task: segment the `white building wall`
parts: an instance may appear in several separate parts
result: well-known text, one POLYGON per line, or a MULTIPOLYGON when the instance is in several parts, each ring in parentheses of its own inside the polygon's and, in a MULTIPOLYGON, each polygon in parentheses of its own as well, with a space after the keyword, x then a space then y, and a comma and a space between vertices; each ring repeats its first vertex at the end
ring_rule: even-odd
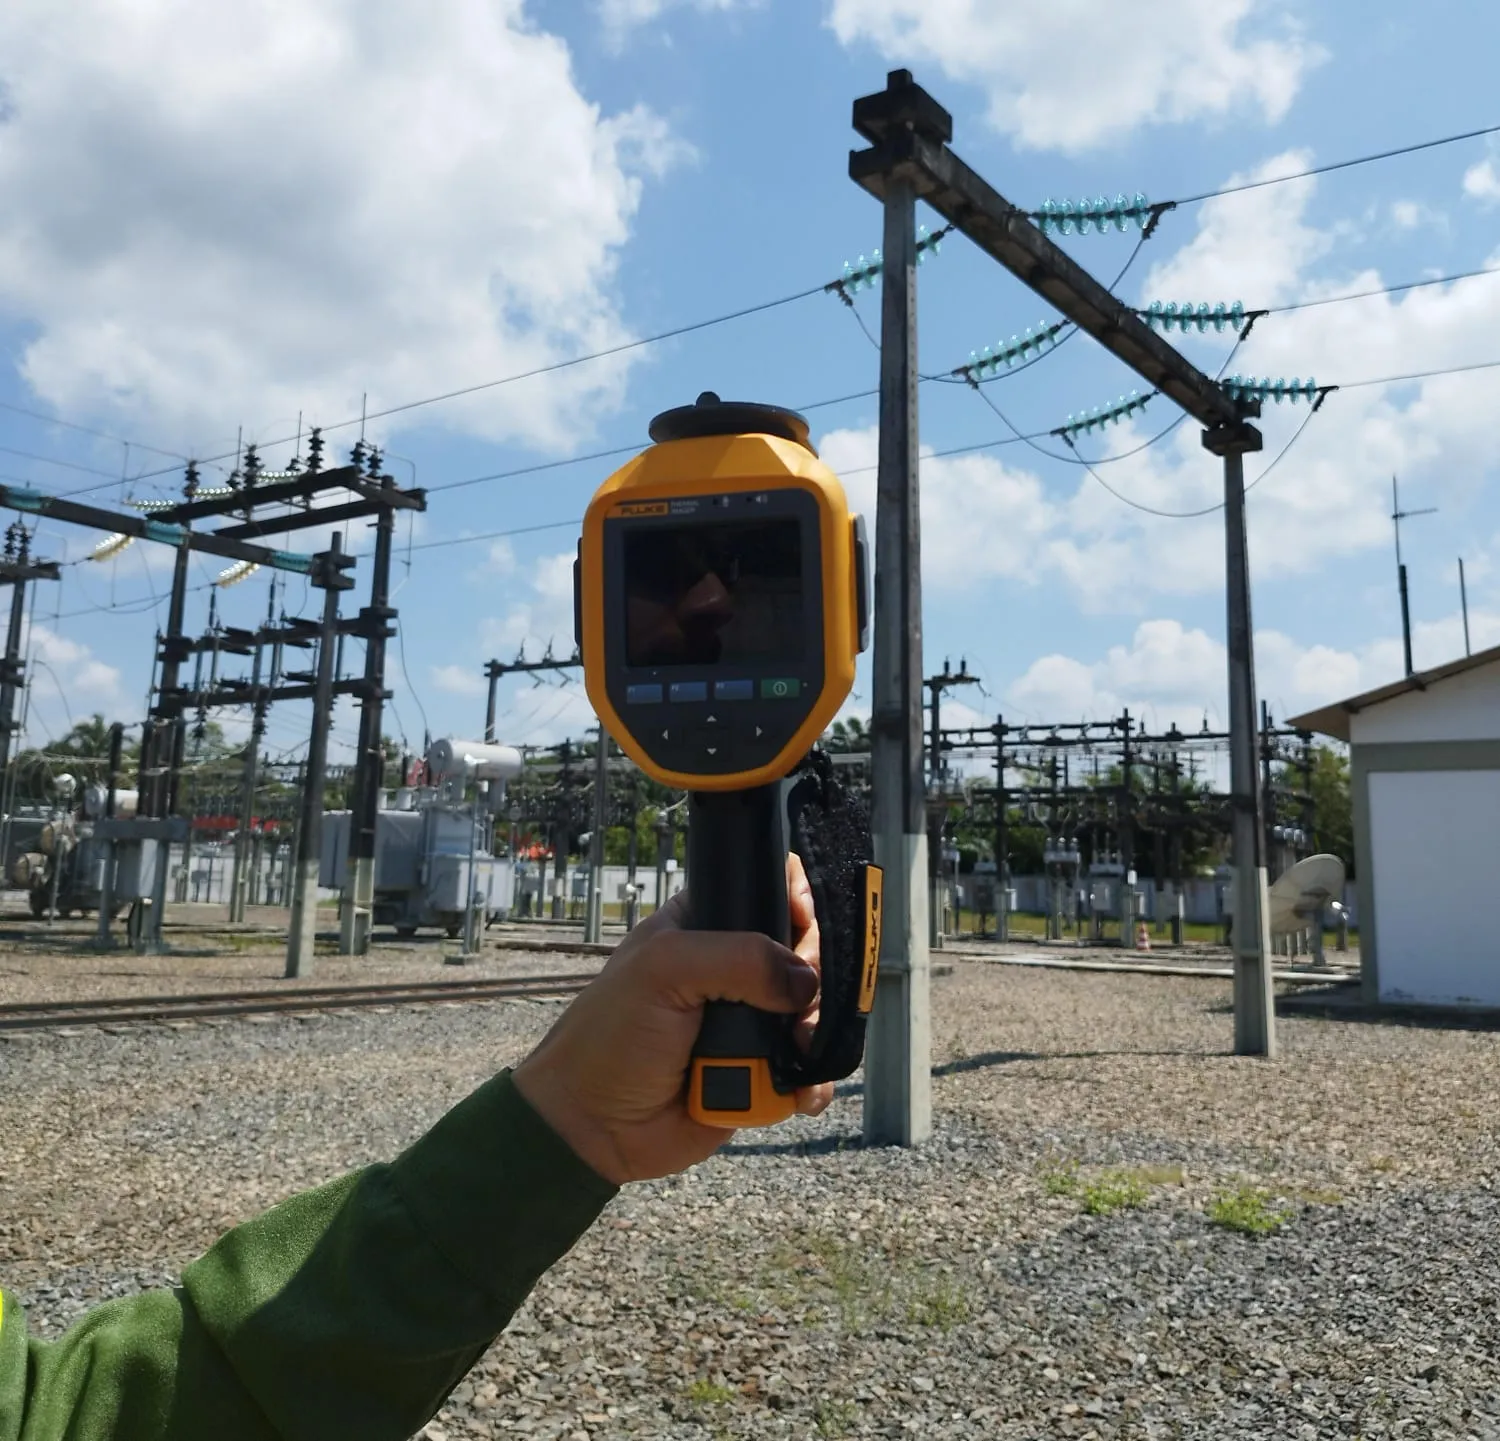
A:
POLYGON ((1494 877, 1500 865, 1500 770, 1376 771, 1367 776, 1379 990, 1381 1001, 1446 1005, 1500 1006, 1500 930, 1494 923, 1492 900, 1494 877))
POLYGON ((1408 692, 1357 713, 1350 718, 1350 735, 1352 744, 1500 739, 1500 661, 1436 682, 1426 690, 1408 692))

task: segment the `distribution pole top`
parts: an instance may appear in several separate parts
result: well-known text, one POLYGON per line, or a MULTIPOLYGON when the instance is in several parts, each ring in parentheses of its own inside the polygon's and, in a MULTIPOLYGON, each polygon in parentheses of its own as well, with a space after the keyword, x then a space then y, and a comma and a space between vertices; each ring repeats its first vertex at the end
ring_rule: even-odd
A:
POLYGON ((850 153, 849 176, 874 196, 883 200, 887 184, 895 178, 910 184, 917 195, 956 228, 1156 388, 1239 451, 1260 449, 1259 432, 1245 422, 1260 413, 1258 399, 1232 399, 1217 382, 1192 364, 1041 231, 1027 212, 1010 203, 948 148, 953 126, 949 114, 903 70, 889 72, 886 90, 855 101, 854 125, 873 147, 850 153))

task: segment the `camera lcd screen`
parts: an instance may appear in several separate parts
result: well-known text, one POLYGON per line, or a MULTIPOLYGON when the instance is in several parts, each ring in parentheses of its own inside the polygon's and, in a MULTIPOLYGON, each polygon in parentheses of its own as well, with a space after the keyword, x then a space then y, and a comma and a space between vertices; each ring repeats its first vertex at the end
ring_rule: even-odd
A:
POLYGON ((802 661, 805 653, 805 629, 801 523, 794 518, 768 520, 638 527, 624 533, 623 546, 627 665, 635 667, 761 664, 802 661))

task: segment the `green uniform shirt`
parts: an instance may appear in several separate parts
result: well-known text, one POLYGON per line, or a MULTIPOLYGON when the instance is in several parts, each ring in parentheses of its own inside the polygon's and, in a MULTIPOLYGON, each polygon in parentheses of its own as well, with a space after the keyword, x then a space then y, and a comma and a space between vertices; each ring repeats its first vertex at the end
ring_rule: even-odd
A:
POLYGON ((0 1294, 0 1441, 166 1441, 270 1441, 274 1439, 401 1441, 421 1428, 508 1321, 544 1271, 571 1248, 615 1193, 532 1111, 503 1072, 457 1106, 393 1163, 373 1166, 303 1194, 232 1230, 184 1271, 181 1287, 103 1303, 54 1343, 29 1339, 20 1305, 0 1294))

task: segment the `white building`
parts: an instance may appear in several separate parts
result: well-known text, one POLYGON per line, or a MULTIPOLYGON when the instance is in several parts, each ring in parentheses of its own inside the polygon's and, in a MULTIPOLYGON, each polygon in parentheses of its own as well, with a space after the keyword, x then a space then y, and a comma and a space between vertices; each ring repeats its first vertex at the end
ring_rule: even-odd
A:
POLYGON ((1364 994, 1367 999, 1391 1003, 1467 1007, 1500 1007, 1500 937, 1495 894, 1500 871, 1500 646, 1292 719, 1289 724, 1349 742, 1364 994))

